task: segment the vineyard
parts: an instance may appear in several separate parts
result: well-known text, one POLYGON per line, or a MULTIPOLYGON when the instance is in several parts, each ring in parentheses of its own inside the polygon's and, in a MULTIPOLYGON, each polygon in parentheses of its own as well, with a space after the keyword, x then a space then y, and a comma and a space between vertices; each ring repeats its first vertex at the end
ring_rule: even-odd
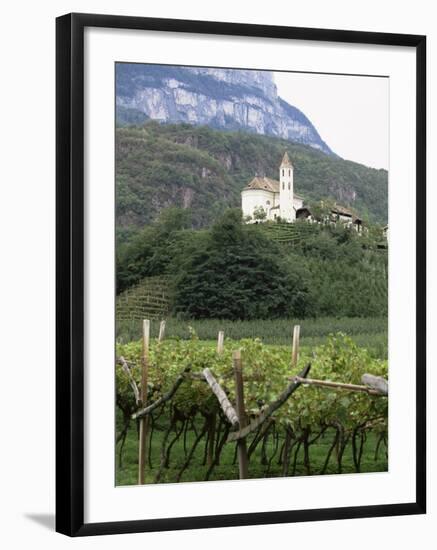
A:
POLYGON ((291 334, 288 345, 267 345, 257 338, 235 340, 221 336, 218 343, 200 340, 192 327, 189 339, 175 339, 167 326, 169 338, 165 339, 163 325, 158 338, 117 345, 116 383, 117 391, 117 484, 153 483, 255 477, 306 475, 387 470, 387 397, 369 386, 363 386, 363 376, 387 378, 387 361, 373 358, 366 349, 358 347, 351 338, 341 333, 331 335, 320 347, 299 347, 298 335, 292 346, 291 334))
MULTIPOLYGON (((273 345, 290 345, 290 326, 297 324, 301 326, 301 344, 306 347, 315 347, 324 343, 329 334, 340 332, 349 335, 358 346, 366 348, 373 357, 387 359, 387 318, 382 317, 364 318, 346 318, 326 317, 315 319, 281 319, 259 320, 240 320, 234 321, 218 319, 207 319, 186 321, 174 318, 167 319, 167 329, 172 338, 187 340, 191 338, 190 327, 194 330, 201 341, 213 342, 217 337, 218 331, 223 330, 230 340, 254 339, 262 333, 262 340, 264 344, 273 345)), ((141 338, 141 323, 136 319, 117 320, 117 343, 127 343, 141 338)), ((158 337, 159 327, 158 323, 151 323, 151 337, 158 337)))
POLYGON ((304 223, 296 223, 292 224, 284 222, 280 222, 276 223, 271 223, 263 224, 262 228, 268 235, 272 239, 278 243, 294 246, 302 244, 310 236, 316 234, 319 229, 317 226, 306 222, 304 223))
POLYGON ((169 278, 165 276, 146 277, 138 284, 130 288, 119 295, 116 300, 116 313, 117 321, 121 322, 126 321, 134 321, 138 327, 139 325, 138 321, 146 318, 155 319, 159 319, 166 316, 169 311, 171 299, 169 289, 169 278))

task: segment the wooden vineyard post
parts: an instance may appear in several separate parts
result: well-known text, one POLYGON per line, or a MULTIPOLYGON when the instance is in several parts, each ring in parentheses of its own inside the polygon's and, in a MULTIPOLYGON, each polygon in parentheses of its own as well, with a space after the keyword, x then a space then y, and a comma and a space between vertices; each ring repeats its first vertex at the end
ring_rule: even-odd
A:
POLYGON ((224 331, 220 331, 218 332, 217 349, 217 353, 219 354, 223 353, 224 343, 224 331))
POLYGON ((297 366, 299 353, 299 347, 300 329, 300 325, 296 325, 294 326, 293 335, 292 352, 291 367, 294 368, 297 366))
MULTIPOLYGON (((149 356, 150 324, 150 320, 143 320, 142 353, 142 365, 141 388, 141 406, 144 407, 147 403, 147 395, 149 356)), ((144 484, 145 478, 145 467, 147 454, 148 415, 139 420, 139 450, 138 473, 138 484, 144 484)))
POLYGON ((167 321, 163 320, 160 323, 159 333, 158 340, 160 342, 162 342, 164 339, 165 334, 166 322, 167 321))
POLYGON ((211 389, 216 396, 222 410, 230 423, 234 427, 239 427, 239 422, 238 415, 232 406, 224 390, 220 386, 215 379, 210 370, 207 367, 203 372, 203 376, 209 385, 211 389))
MULTIPOLYGON (((248 425, 244 402, 244 392, 241 357, 241 350, 237 350, 233 352, 233 365, 235 380, 236 402, 236 409, 239 421, 240 430, 248 425)), ((248 460, 246 438, 240 438, 237 443, 239 470, 239 475, 240 479, 248 479, 248 460)))

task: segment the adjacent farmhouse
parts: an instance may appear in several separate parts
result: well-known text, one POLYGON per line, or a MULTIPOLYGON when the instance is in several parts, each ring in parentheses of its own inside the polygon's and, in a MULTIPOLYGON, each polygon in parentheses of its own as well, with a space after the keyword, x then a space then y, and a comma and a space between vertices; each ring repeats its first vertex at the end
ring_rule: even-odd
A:
MULTIPOLYGON (((262 176, 256 175, 241 192, 243 217, 250 223, 261 221, 272 221, 278 219, 291 223, 298 219, 306 219, 314 222, 314 217, 309 207, 304 204, 304 199, 294 192, 294 167, 286 151, 279 168, 279 181, 262 176)), ((357 231, 361 231, 362 221, 350 209, 336 204, 331 208, 329 221, 339 221, 354 227, 357 231)))

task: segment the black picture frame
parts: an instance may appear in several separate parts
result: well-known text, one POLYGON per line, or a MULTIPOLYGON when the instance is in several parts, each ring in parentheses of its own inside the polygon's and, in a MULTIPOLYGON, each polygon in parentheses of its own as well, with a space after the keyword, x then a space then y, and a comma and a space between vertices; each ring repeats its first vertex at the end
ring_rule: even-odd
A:
POLYGON ((71 536, 78 536, 251 525, 418 514, 426 512, 426 382, 425 367, 426 355, 426 189, 426 36, 229 23, 88 14, 67 14, 56 19, 56 153, 57 207, 56 268, 57 281, 56 296, 56 495, 56 531, 71 536), (416 327, 416 498, 414 502, 394 504, 335 508, 156 519, 99 523, 84 523, 84 31, 85 27, 166 31, 170 32, 287 39, 399 46, 415 49, 417 65, 416 82, 416 163, 416 236, 416 327))

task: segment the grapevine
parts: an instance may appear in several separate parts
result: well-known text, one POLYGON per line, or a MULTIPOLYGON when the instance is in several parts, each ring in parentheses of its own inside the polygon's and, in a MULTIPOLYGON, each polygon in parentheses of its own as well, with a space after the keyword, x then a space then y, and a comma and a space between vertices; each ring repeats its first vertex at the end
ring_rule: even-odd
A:
MULTIPOLYGON (((375 359, 363 348, 358 347, 350 338, 340 332, 330 336, 325 344, 312 350, 302 349, 296 368, 292 370, 290 364, 290 347, 263 344, 260 339, 226 340, 222 353, 217 353, 216 348, 198 339, 193 330, 190 340, 167 339, 161 342, 152 341, 149 354, 148 404, 157 402, 171 391, 179 377, 185 376, 171 399, 156 407, 151 414, 150 449, 157 434, 161 435, 160 463, 149 454, 149 467, 155 482, 160 481, 172 462, 172 453, 179 444, 184 446, 184 458, 173 481, 185 481, 187 470, 200 453, 203 479, 210 479, 220 462, 224 448, 235 443, 227 443, 230 425, 208 385, 200 374, 206 369, 210 370, 227 395, 231 403, 235 403, 235 384, 232 369, 232 352, 239 348, 243 359, 245 406, 249 419, 255 419, 277 398, 290 381, 307 363, 311 363, 311 377, 319 379, 360 385, 361 376, 366 373, 387 378, 387 361, 375 359)), ((355 393, 333 388, 323 388, 309 385, 295 392, 272 416, 247 438, 249 463, 257 461, 262 465, 265 477, 269 475, 274 464, 281 465, 282 476, 295 475, 301 460, 305 474, 325 474, 333 463, 338 473, 342 473, 345 449, 350 444, 355 472, 360 472, 363 453, 371 432, 376 443, 374 451, 375 461, 387 447, 387 429, 388 399, 365 393, 355 393), (315 471, 311 459, 311 447, 327 436, 331 438, 322 466, 315 471)), ((119 465, 122 461, 123 444, 127 431, 136 421, 131 418, 138 409, 128 374, 118 361, 116 367, 117 406, 120 411, 118 442, 119 448, 119 465)), ((117 357, 122 356, 129 366, 131 376, 139 387, 141 378, 141 341, 117 345, 117 357)))

